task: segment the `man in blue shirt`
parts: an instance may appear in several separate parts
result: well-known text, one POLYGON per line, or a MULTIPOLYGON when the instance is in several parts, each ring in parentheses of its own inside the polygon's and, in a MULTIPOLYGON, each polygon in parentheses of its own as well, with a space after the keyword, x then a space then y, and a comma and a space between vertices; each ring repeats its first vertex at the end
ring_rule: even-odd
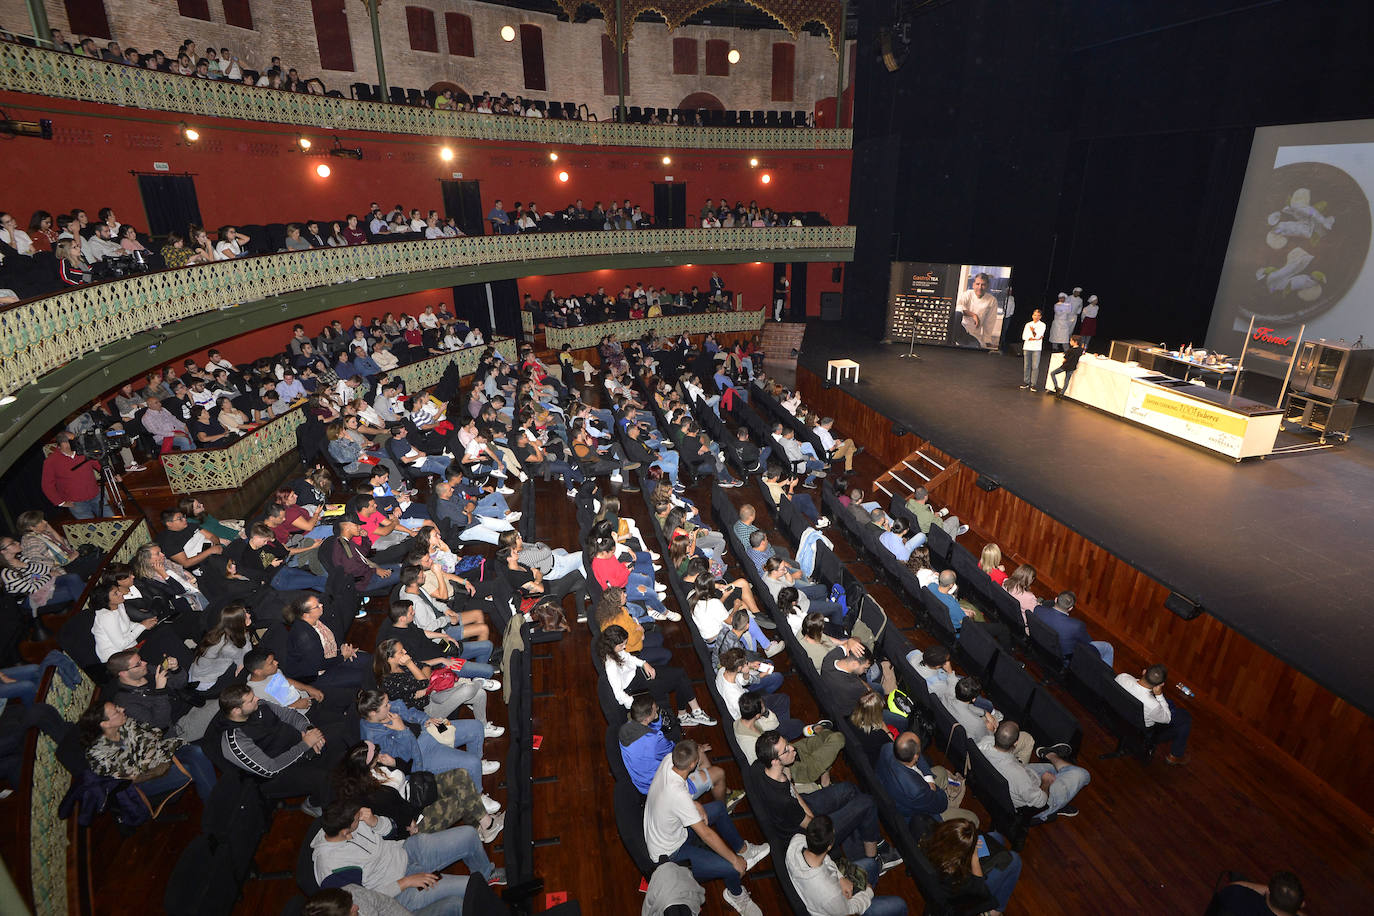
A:
POLYGON ((957 582, 957 577, 954 571, 948 569, 941 572, 937 583, 932 583, 927 587, 948 610, 952 627, 957 633, 962 627, 966 619, 973 616, 972 612, 965 609, 954 596, 957 582))
POLYGON ((892 527, 879 536, 879 543, 905 565, 915 549, 926 542, 926 535, 918 532, 912 535, 910 531, 910 526, 905 518, 897 518, 892 521, 892 527))
MULTIPOLYGON (((662 723, 657 705, 650 694, 642 693, 634 697, 628 720, 619 728, 618 739, 621 755, 632 781, 640 792, 646 795, 663 758, 671 754, 675 743, 662 733, 662 723)), ((699 745, 698 766, 685 778, 692 798, 696 799, 710 791, 715 801, 725 801, 724 770, 706 762, 709 745, 699 745)))
POLYGON ((965 790, 964 785, 956 780, 951 793, 951 774, 943 767, 931 765, 923 754, 919 737, 908 730, 900 734, 895 742, 882 748, 879 753, 876 768, 878 778, 892 799, 897 810, 904 818, 931 817, 943 821, 958 817, 972 821, 976 828, 979 822, 975 813, 958 807, 965 790))
POLYGON ((509 216, 503 208, 502 201, 498 199, 494 203, 492 210, 488 213, 487 218, 491 221, 495 234, 511 234, 515 230, 511 227, 509 216))

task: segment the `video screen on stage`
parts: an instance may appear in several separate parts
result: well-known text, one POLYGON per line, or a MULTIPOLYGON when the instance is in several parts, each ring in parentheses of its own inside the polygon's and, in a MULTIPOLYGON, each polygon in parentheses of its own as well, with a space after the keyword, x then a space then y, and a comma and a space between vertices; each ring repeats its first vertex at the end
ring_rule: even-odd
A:
POLYGON ((887 338, 892 342, 964 347, 975 349, 997 349, 1000 342, 1012 268, 1004 266, 967 265, 920 262, 893 262, 891 266, 887 338))
POLYGON ((1374 119, 1265 127, 1256 130, 1207 338, 1208 349, 1239 355, 1249 329, 1251 348, 1245 364, 1255 372, 1282 377, 1298 344, 1298 334, 1304 323, 1303 340, 1322 339, 1374 346, 1374 259, 1371 255, 1371 204, 1374 199, 1374 119))

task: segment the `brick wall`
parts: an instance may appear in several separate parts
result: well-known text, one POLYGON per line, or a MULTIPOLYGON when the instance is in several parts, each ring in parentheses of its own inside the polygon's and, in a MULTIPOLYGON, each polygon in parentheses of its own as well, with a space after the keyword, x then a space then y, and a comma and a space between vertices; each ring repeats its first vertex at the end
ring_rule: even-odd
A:
MULTIPOLYGON (((617 99, 603 95, 601 60, 602 21, 570 24, 553 16, 463 0, 394 0, 381 5, 381 28, 389 84, 423 90, 442 80, 455 83, 468 92, 504 92, 539 99, 584 103, 603 120, 610 116, 617 99), (528 92, 523 87, 520 41, 504 42, 499 35, 502 25, 537 24, 542 30, 549 92, 528 92), (404 12, 408 4, 434 11, 439 53, 411 51, 404 12), (471 16, 475 58, 449 56, 443 14, 450 10, 471 16)), ((670 33, 664 23, 636 23, 630 47, 630 105, 672 108, 693 92, 710 92, 728 109, 773 109, 812 110, 818 99, 834 96, 838 65, 825 38, 804 34, 797 40, 795 94, 791 104, 770 101, 772 43, 793 41, 783 30, 750 31, 725 27, 683 27, 670 33), (726 39, 742 54, 729 76, 705 76, 705 47, 707 39, 726 39), (672 42, 676 36, 698 39, 698 75, 673 75, 672 42)), ((222 2, 209 2, 210 22, 180 17, 175 0, 104 0, 114 39, 146 53, 157 47, 170 55, 186 37, 196 41, 198 48, 229 46, 245 66, 264 70, 275 55, 307 77, 320 76, 329 88, 347 92, 350 82, 376 82, 375 61, 366 7, 360 2, 345 3, 356 72, 321 71, 310 2, 303 0, 281 3, 252 0, 253 31, 225 25, 222 2)), ((0 27, 24 34, 30 31, 24 0, 0 0, 0 27)), ((61 0, 45 0, 51 26, 70 32, 65 7, 61 0)))

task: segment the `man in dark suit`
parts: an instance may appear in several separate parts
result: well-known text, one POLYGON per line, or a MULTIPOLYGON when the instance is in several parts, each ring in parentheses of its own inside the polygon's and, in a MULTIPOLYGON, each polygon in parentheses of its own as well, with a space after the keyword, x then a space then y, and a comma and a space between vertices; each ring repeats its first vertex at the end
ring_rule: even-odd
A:
POLYGON ((1092 647, 1108 665, 1112 665, 1114 658, 1114 648, 1109 642, 1092 640, 1085 623, 1069 616, 1076 603, 1075 594, 1067 590, 1059 594, 1052 606, 1041 605, 1032 610, 1032 615, 1050 627, 1058 635, 1061 650, 1065 659, 1071 658, 1076 649, 1084 645, 1092 647))
POLYGON ((877 776, 890 796, 897 811, 905 818, 927 817, 943 821, 958 817, 966 819, 977 825, 977 815, 958 806, 964 794, 963 783, 956 782, 954 792, 949 789, 951 775, 945 768, 931 765, 923 754, 919 736, 909 731, 900 734, 896 740, 881 748, 876 763, 877 776))
POLYGON ((292 603, 283 614, 283 621, 289 625, 287 655, 282 660, 282 668, 287 675, 328 693, 334 689, 357 690, 371 664, 371 656, 346 643, 340 644, 330 629, 322 623, 323 605, 318 596, 310 594, 292 603))

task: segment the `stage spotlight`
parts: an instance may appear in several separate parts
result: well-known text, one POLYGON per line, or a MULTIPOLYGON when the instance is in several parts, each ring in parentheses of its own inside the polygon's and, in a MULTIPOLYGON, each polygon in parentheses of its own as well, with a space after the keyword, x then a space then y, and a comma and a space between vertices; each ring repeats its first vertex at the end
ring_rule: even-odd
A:
POLYGON ((328 164, 320 163, 315 170, 318 176, 322 178, 327 178, 332 173, 328 164))
POLYGON ((200 134, 198 130, 189 126, 185 121, 178 123, 184 138, 189 143, 196 143, 200 138, 200 134))
POLYGON ((1204 612, 1199 603, 1195 602, 1176 592, 1171 592, 1164 603, 1166 608, 1184 620, 1193 620, 1204 612))
POLYGON ((764 173, 761 177, 762 183, 767 184, 771 182, 771 175, 768 173, 764 173))
POLYGON ((757 168, 759 164, 758 158, 751 158, 749 161, 750 167, 757 168))
POLYGON ((569 179, 569 173, 566 171, 560 171, 558 174, 558 178, 560 182, 567 182, 569 179))
POLYGON ((985 475, 980 475, 976 482, 978 487, 986 491, 991 492, 995 491, 1000 488, 1000 484, 993 479, 985 475))
POLYGON ((555 162, 559 160, 559 153, 550 151, 549 155, 549 159, 555 162))
POLYGON ((741 59, 741 55, 738 49, 733 48, 728 51, 727 58, 730 64, 738 64, 741 59))
POLYGON ((515 37, 515 30, 511 25, 506 25, 501 28, 500 33, 502 39, 507 42, 513 41, 515 37))
POLYGON ((298 146, 302 151, 309 150, 313 145, 310 139, 299 134, 297 134, 296 142, 298 146))
POLYGON ((440 149, 439 154, 440 158, 445 162, 449 162, 453 160, 455 154, 452 148, 447 146, 445 146, 440 149))
POLYGON ((662 158, 662 164, 666 166, 671 164, 672 160, 671 157, 665 155, 662 158))

